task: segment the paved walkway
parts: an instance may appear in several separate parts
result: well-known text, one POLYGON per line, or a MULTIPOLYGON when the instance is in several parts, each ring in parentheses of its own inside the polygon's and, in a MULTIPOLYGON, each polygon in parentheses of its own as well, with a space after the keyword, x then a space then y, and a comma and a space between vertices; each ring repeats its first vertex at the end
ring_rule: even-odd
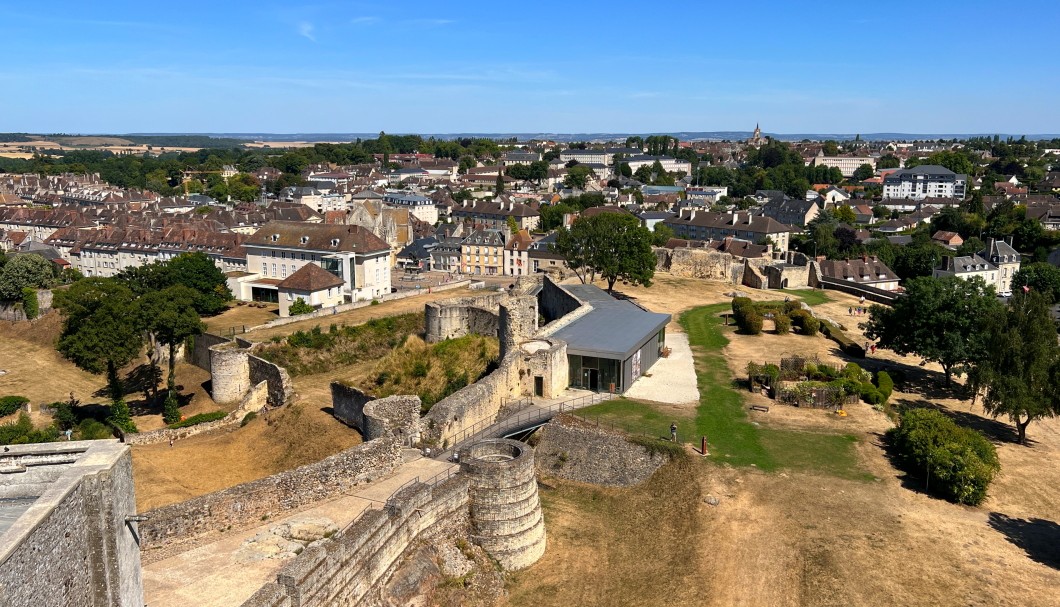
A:
POLYGON ((690 404, 694 407, 698 405, 700 397, 693 359, 687 335, 683 333, 668 332, 666 336, 666 345, 672 349, 668 358, 660 358, 647 372, 651 375, 638 378, 624 395, 629 398, 671 404, 690 404))
POLYGON ((424 481, 455 466, 441 461, 417 457, 403 465, 388 478, 359 488, 351 494, 286 516, 268 521, 257 527, 228 535, 217 541, 146 566, 143 570, 145 601, 149 607, 227 607, 240 605, 262 586, 273 579, 278 571, 289 559, 249 559, 239 553, 246 540, 282 522, 307 518, 330 520, 341 529, 354 520, 363 511, 372 507, 380 507, 398 488, 418 477, 424 481))

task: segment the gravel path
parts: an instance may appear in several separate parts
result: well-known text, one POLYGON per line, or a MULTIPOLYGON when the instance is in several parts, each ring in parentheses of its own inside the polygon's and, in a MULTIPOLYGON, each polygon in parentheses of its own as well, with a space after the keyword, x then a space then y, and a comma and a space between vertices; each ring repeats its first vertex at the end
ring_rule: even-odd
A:
POLYGON ((668 330, 665 343, 673 350, 668 358, 661 358, 647 371, 651 376, 642 376, 623 395, 630 398, 670 404, 687 404, 693 407, 697 406, 700 399, 692 354, 686 334, 668 330))

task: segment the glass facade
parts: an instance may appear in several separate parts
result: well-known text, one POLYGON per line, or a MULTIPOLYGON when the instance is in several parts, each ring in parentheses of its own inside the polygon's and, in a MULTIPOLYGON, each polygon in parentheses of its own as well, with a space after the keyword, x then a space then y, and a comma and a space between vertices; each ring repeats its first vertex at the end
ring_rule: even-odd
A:
POLYGON ((624 390, 621 380, 621 361, 612 359, 575 355, 568 355, 570 382, 571 387, 585 389, 597 392, 608 392, 613 389, 615 393, 620 393, 624 390))

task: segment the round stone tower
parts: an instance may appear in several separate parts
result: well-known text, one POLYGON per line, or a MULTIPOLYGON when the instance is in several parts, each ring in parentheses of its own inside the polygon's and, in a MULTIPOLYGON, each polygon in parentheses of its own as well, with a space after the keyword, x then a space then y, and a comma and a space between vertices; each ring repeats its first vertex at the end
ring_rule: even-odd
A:
POLYGON ((523 569, 534 563, 545 553, 546 535, 535 476, 533 451, 526 443, 508 439, 485 439, 460 450, 461 470, 469 475, 470 517, 473 539, 496 559, 507 570, 523 569))
POLYGON ((212 381, 212 396, 214 401, 222 404, 240 401, 250 388, 250 376, 248 352, 233 343, 225 343, 210 348, 210 361, 212 381))
POLYGON ((499 326, 500 356, 502 360, 508 352, 514 351, 520 343, 529 339, 538 331, 538 305, 537 298, 532 296, 514 296, 499 305, 499 326))

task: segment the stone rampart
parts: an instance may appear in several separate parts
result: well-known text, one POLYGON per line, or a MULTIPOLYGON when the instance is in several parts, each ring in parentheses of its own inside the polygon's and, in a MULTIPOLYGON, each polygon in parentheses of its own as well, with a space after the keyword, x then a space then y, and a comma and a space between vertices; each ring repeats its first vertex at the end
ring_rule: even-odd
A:
POLYGON ((385 476, 401 463, 401 443, 392 436, 385 436, 351 448, 317 462, 254 481, 152 510, 144 514, 148 519, 140 524, 141 548, 145 561, 163 559, 174 547, 200 543, 224 530, 248 528, 260 524, 262 520, 345 494, 355 486, 385 476))
POLYGON ((524 341, 528 340, 537 332, 538 324, 538 302, 537 297, 522 295, 508 298, 499 304, 499 325, 497 334, 500 344, 500 354, 502 359, 509 352, 514 350, 524 341))
MULTIPOLYGON (((0 302, 0 320, 15 321, 23 321, 27 319, 21 302, 0 302)), ((52 310, 53 293, 50 289, 37 290, 38 312, 37 317, 43 316, 52 310)))
POLYGON ((160 443, 188 438, 192 436, 226 428, 238 427, 248 413, 260 411, 267 404, 268 385, 263 380, 246 393, 237 408, 221 419, 185 427, 172 429, 164 428, 146 432, 128 434, 124 435, 124 442, 131 445, 139 445, 160 443))
POLYGON ((537 469, 543 474, 576 481, 608 486, 631 486, 645 481, 669 459, 663 454, 653 454, 645 447, 629 442, 625 434, 600 428, 572 416, 564 414, 555 417, 542 428, 535 455, 537 469))
POLYGON ((268 387, 268 404, 272 407, 282 406, 290 403, 294 396, 293 384, 286 369, 252 354, 248 354, 248 376, 250 385, 256 385, 261 382, 266 382, 268 387))
POLYGON ((507 297, 507 293, 493 293, 485 295, 450 299, 425 304, 425 339, 429 344, 474 333, 485 335, 496 335, 498 327, 497 313, 499 303, 507 297))
POLYGON ((364 406, 375 397, 365 393, 358 389, 339 382, 331 382, 330 387, 332 401, 333 415, 345 424, 359 430, 364 434, 364 423, 363 414, 364 406))
POLYGON ((423 439, 427 442, 446 449, 462 437, 466 430, 476 424, 484 424, 495 419, 507 401, 515 400, 524 395, 524 388, 519 371, 523 362, 523 353, 516 351, 508 354, 499 364, 497 369, 478 381, 461 389, 433 405, 424 419, 423 439))
POLYGON ((341 421, 360 431, 365 441, 381 437, 390 432, 408 447, 419 441, 421 401, 417 396, 394 396, 377 399, 357 389, 338 382, 332 382, 331 386, 333 414, 341 421))
POLYGON ((481 546, 507 570, 518 570, 530 566, 544 554, 546 546, 545 528, 538 493, 534 464, 534 452, 527 444, 508 439, 486 439, 463 448, 460 453, 461 470, 469 476, 469 502, 472 539, 481 546))
POLYGON ((546 276, 542 282, 542 288, 539 298, 539 305, 540 311, 546 322, 550 323, 573 312, 583 305, 583 302, 563 289, 550 278, 546 276))
POLYGON ((670 250, 668 266, 671 274, 681 277, 729 281, 733 274, 733 268, 743 266, 743 260, 736 258, 731 254, 704 248, 677 248, 670 250))
POLYGON ((211 353, 210 349, 214 346, 230 342, 228 338, 208 333, 204 333, 192 338, 193 347, 189 353, 185 353, 185 361, 200 368, 209 372, 212 370, 211 363, 211 353))
POLYGON ((383 605, 385 583, 420 539, 428 535, 435 540, 440 537, 462 537, 466 532, 468 512, 469 481, 465 475, 456 475, 434 486, 418 482, 401 490, 389 499, 383 509, 366 511, 360 518, 327 540, 311 546, 279 571, 274 582, 268 583, 244 603, 242 607, 329 607, 333 605, 383 605))
POLYGON ((212 397, 215 402, 222 404, 238 402, 250 387, 250 368, 247 350, 238 347, 234 342, 227 341, 221 344, 210 347, 210 366, 212 390, 212 397))

